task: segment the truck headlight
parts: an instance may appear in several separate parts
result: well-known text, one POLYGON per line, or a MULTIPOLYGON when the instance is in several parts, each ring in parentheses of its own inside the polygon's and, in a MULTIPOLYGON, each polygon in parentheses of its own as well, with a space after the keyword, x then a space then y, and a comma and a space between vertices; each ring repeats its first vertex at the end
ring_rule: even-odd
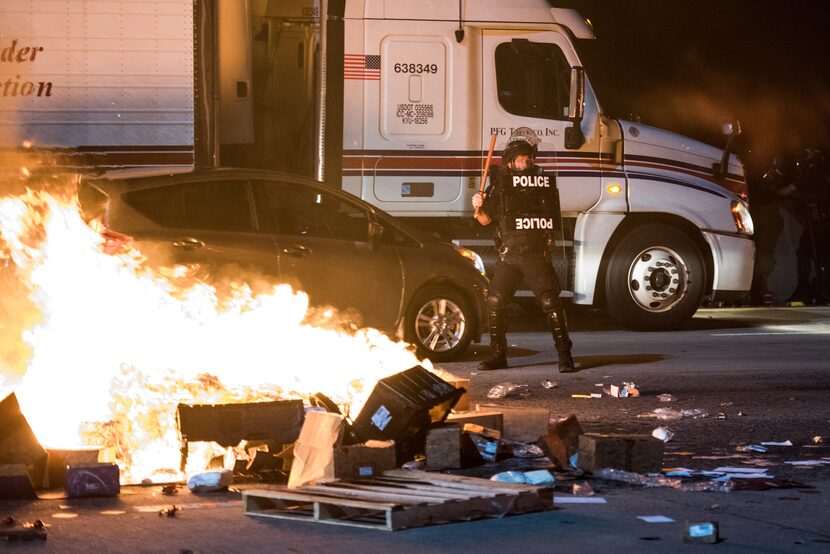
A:
POLYGON ((754 234, 754 225, 746 203, 740 200, 733 200, 731 209, 734 219, 737 231, 750 236, 754 234))
POLYGON ((469 249, 458 246, 454 246, 455 250, 462 256, 466 258, 472 262, 474 266, 482 275, 486 275, 484 264, 482 258, 475 252, 469 249))

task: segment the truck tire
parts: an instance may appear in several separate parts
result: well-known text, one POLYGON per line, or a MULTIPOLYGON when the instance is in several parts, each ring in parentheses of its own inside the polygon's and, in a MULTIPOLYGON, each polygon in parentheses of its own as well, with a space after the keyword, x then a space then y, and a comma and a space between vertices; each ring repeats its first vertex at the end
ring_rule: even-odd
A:
POLYGON ((660 224, 648 224, 628 231, 617 243, 610 254, 605 275, 605 291, 607 307, 611 314, 625 326, 638 330, 666 330, 675 328, 691 318, 701 304, 706 281, 705 268, 701 252, 691 239, 681 231, 671 226, 660 224))
POLYGON ((470 345, 475 327, 475 316, 469 302, 460 294, 450 287, 441 286, 424 290, 415 295, 407 312, 405 324, 405 335, 407 340, 416 346, 417 355, 435 362, 445 362, 457 358, 470 345))

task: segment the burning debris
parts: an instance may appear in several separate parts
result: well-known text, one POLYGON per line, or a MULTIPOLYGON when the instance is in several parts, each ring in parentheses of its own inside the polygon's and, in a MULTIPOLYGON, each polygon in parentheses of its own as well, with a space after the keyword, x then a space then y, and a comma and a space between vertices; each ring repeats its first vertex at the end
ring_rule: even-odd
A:
MULTIPOLYGON (((372 329, 346 331, 334 312, 324 312, 322 326, 309 325, 308 297, 280 284, 260 293, 241 280, 213 284, 197 279, 194 271, 185 267, 155 268, 142 253, 122 245, 114 253, 95 221, 86 221, 68 178, 64 184, 20 193, 16 183, 17 194, 0 196, 0 312, 5 323, 0 332, 0 390, 13 388, 21 408, 40 443, 53 449, 89 445, 114 448, 123 483, 180 479, 181 447, 176 422, 176 405, 213 405, 301 400, 320 390, 340 405, 359 410, 376 381, 420 363, 408 347, 372 329)), ((188 473, 206 469, 209 460, 229 451, 213 442, 196 444, 188 435, 188 473)))

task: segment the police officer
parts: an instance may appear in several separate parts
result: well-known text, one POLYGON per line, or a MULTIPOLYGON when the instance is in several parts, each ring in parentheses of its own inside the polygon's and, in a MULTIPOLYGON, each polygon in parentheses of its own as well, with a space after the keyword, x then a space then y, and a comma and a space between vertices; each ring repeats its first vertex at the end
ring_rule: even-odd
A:
POLYGON ((557 350, 559 372, 575 372, 571 351, 571 345, 565 315, 559 295, 561 290, 551 262, 555 231, 561 226, 558 189, 553 175, 547 175, 534 163, 539 140, 534 131, 526 127, 519 127, 513 131, 502 155, 504 166, 484 194, 475 194, 472 201, 477 221, 484 226, 496 221, 496 244, 498 258, 487 298, 492 357, 479 364, 481 371, 508 368, 506 337, 506 307, 523 278, 533 291, 543 310, 557 350))

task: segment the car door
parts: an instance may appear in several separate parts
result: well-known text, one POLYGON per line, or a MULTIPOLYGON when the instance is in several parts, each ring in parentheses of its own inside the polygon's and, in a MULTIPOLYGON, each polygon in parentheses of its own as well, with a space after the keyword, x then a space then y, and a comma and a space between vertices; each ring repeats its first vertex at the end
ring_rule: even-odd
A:
POLYGON ((272 234, 261 229, 255 214, 250 187, 246 179, 222 177, 190 181, 128 192, 124 196, 125 203, 155 224, 140 230, 126 230, 137 239, 141 251, 168 257, 170 262, 189 265, 199 264, 212 279, 252 281, 261 275, 270 276, 275 283, 279 274, 277 251, 272 234))
POLYGON ((281 280, 308 294, 311 304, 317 306, 332 306, 340 310, 357 310, 361 315, 361 324, 387 330, 394 328, 402 310, 403 276, 399 256, 394 246, 370 240, 369 229, 372 218, 368 210, 322 188, 298 183, 263 180, 254 183, 264 216, 271 217, 280 258, 281 280))

